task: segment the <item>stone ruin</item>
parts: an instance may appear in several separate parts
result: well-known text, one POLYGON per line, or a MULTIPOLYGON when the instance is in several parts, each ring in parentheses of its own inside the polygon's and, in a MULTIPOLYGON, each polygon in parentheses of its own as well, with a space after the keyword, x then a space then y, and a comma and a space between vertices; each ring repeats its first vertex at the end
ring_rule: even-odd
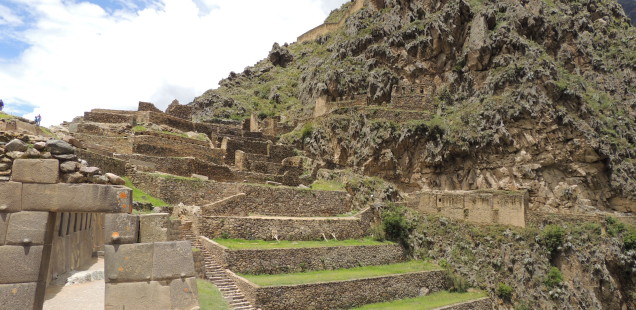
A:
POLYGON ((171 221, 168 214, 141 216, 128 214, 132 211, 132 190, 120 185, 125 182, 118 176, 110 173, 103 174, 99 168, 89 166, 75 155, 75 148, 66 142, 37 136, 3 132, 2 138, 19 137, 34 144, 30 145, 21 140, 0 141, 0 304, 2 309, 42 309, 47 285, 60 275, 84 266, 95 253, 104 253, 106 281, 105 309, 198 309, 198 299, 191 245, 186 241, 179 241, 179 221, 171 221))

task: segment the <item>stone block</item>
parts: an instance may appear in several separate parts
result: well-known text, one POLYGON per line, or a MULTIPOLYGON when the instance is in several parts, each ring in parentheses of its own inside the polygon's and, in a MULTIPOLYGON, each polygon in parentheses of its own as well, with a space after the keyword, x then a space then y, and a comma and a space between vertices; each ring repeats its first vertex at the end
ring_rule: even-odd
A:
POLYGON ((6 234, 5 243, 13 245, 23 245, 27 246, 32 245, 40 245, 44 244, 49 214, 48 212, 24 212, 13 213, 11 216, 6 234))
POLYGON ((52 184, 57 182, 59 174, 59 161, 56 159, 16 159, 13 164, 12 181, 28 183, 41 183, 52 184))
POLYGON ((36 299, 36 293, 37 283, 21 283, 17 284, 4 284, 0 285, 0 309, 22 309, 26 310, 35 309, 36 299))
POLYGON ((496 219, 494 219, 493 200, 493 195, 485 193, 469 193, 465 195, 465 200, 464 204, 467 214, 466 220, 476 223, 489 224, 496 223, 496 219))
POLYGON ((106 282, 110 283, 121 282, 149 281, 151 280, 153 265, 153 244, 124 244, 122 245, 105 245, 105 263, 104 270, 106 282))
POLYGON ((190 310, 194 308, 199 306, 198 293, 196 280, 193 276, 192 278, 175 279, 170 282, 170 291, 171 309, 180 310, 190 310))
POLYGON ((153 280, 173 279, 177 278, 194 277, 196 274, 194 269, 194 265, 192 251, 192 247, 189 241, 179 241, 175 242, 164 242, 154 243, 153 276, 153 280))
POLYGON ((0 213, 0 246, 4 245, 5 243, 5 239, 7 231, 10 215, 9 213, 0 213))
POLYGON ((0 212, 17 212, 21 211, 22 207, 22 192, 23 184, 16 182, 0 182, 0 212))
POLYGON ((44 246, 32 246, 28 247, 18 246, 2 246, 0 249, 0 284, 16 283, 37 282, 39 277, 40 267, 44 246))
POLYGON ((140 226, 139 237, 139 242, 143 243, 160 242, 165 242, 169 241, 169 233, 168 231, 170 226, 169 217, 170 215, 166 213, 158 214, 139 215, 140 226))
POLYGON ((88 184, 59 184, 24 184, 22 190, 22 209, 28 211, 72 212, 127 213, 131 212, 132 205, 132 190, 123 186, 88 184))
POLYGON ((419 200, 418 209, 426 213, 435 214, 439 212, 437 205, 437 195, 433 192, 426 192, 422 193, 419 200))
POLYGON ((104 240, 105 244, 130 244, 138 242, 139 230, 139 217, 135 215, 123 214, 105 214, 104 231, 104 240))
POLYGON ((145 310, 152 309, 171 309, 170 298, 170 286, 165 282, 149 281, 151 282, 117 283, 106 283, 105 292, 105 309, 145 310))

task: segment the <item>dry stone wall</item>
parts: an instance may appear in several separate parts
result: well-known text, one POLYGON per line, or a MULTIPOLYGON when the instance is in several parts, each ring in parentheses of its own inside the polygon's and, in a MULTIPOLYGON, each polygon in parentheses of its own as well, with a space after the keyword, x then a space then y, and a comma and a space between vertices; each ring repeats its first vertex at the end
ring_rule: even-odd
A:
POLYGON ((246 297, 253 305, 262 309, 282 310, 287 309, 349 309, 366 304, 398 299, 417 297, 423 292, 436 292, 446 289, 446 271, 428 271, 363 279, 299 285, 260 287, 234 274, 231 274, 235 282, 239 286, 246 297))
POLYGON ((89 165, 99 167, 105 172, 113 173, 121 176, 126 175, 126 162, 122 160, 92 152, 87 150, 75 149, 75 154, 80 158, 86 161, 89 165))
POLYGON ((203 146, 190 143, 179 143, 175 140, 168 140, 159 137, 148 135, 144 135, 140 136, 135 136, 133 139, 132 153, 142 154, 146 155, 166 157, 195 157, 210 162, 219 164, 223 162, 224 151, 220 149, 213 149, 208 146, 203 146))
POLYGON ((254 249, 238 250, 231 250, 205 237, 201 237, 201 242, 213 255, 216 262, 235 272, 247 274, 273 274, 299 272, 314 270, 350 268, 362 266, 390 264, 406 260, 406 254, 401 246, 394 244, 371 246, 350 246, 284 249, 276 249, 258 250, 254 249))
POLYGON ((371 209, 366 209, 354 217, 323 218, 281 217, 262 217, 202 216, 199 220, 199 225, 198 229, 200 234, 211 239, 223 237, 246 239, 279 240, 319 240, 336 238, 340 240, 362 238, 369 235, 370 229, 370 222, 373 217, 371 209))

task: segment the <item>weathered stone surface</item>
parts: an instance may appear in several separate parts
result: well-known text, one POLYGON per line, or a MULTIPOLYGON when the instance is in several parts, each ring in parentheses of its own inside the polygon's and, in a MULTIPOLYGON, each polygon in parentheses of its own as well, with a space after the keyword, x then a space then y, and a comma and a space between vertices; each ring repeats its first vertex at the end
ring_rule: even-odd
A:
POLYGON ((19 152, 23 152, 27 151, 28 147, 28 145, 24 142, 18 139, 14 139, 5 145, 5 152, 15 152, 15 151, 19 152))
POLYGON ((39 158, 41 157, 41 153, 37 150, 33 148, 29 148, 24 154, 23 156, 26 158, 39 158))
POLYGON ((153 280, 172 279, 182 277, 195 277, 195 273, 192 252, 192 247, 189 241, 180 241, 176 242, 163 242, 155 243, 153 265, 153 280))
POLYGON ((143 310, 154 309, 172 309, 170 303, 170 286, 165 282, 149 281, 151 282, 116 283, 106 283, 105 294, 105 309, 143 310))
POLYGON ((148 281, 152 280, 153 258, 153 244, 124 244, 120 245, 105 245, 105 276, 106 282, 125 282, 148 281))
POLYGON ((183 279, 175 279, 170 282, 170 291, 171 309, 188 310, 192 309, 195 307, 199 306, 197 283, 195 277, 183 279))
POLYGON ((54 155, 74 154, 74 147, 70 144, 64 141, 60 140, 50 140, 46 142, 46 146, 50 153, 54 155))
POLYGON ((4 245, 5 241, 6 234, 11 213, 0 213, 0 246, 4 245))
POLYGON ((101 173, 101 170, 97 167, 81 167, 80 170, 80 172, 86 175, 92 176, 101 173))
MULTIPOLYGON (((17 246, 2 246, 0 249, 0 284, 17 283, 34 282, 38 281, 38 279, 43 250, 44 246, 33 246, 29 247, 17 246)), ((6 308, 0 307, 2 309, 6 308)))
POLYGON ((85 179, 84 175, 78 172, 72 172, 74 173, 69 173, 62 175, 62 179, 65 183, 69 183, 73 184, 82 183, 85 179))
POLYGON ((71 173, 76 172, 79 168, 79 163, 74 161, 67 161, 60 164, 60 168, 61 172, 66 173, 71 173))
POLYGON ((107 244, 129 244, 138 242, 139 230, 139 217, 137 216, 126 214, 105 214, 104 233, 104 242, 107 244))
POLYGON ((12 180, 17 182, 32 183, 44 183, 51 184, 57 182, 59 174, 59 161, 55 159, 16 159, 13 164, 13 169, 12 180))
POLYGON ((139 215, 140 226, 139 239, 140 243, 160 242, 164 242, 169 241, 168 237, 169 219, 170 214, 163 213, 158 214, 139 215))
POLYGON ((1 309, 23 309, 27 310, 34 309, 35 305, 37 283, 22 283, 18 284, 12 284, 0 285, 0 303, 1 309))
POLYGON ((87 184, 59 184, 24 184, 22 198, 23 210, 32 211, 73 212, 94 212, 111 213, 130 212, 132 205, 132 190, 126 187, 105 185, 87 184))
POLYGON ((78 159, 76 155, 74 154, 63 154, 61 155, 53 155, 54 158, 59 159, 59 160, 64 162, 65 161, 75 161, 78 159))
POLYGON ((34 144, 34 148, 39 151, 43 151, 46 147, 46 143, 44 142, 38 142, 34 144))
POLYGON ((117 175, 112 173, 106 173, 105 176, 106 178, 107 176, 108 180, 111 184, 118 185, 125 185, 125 180, 117 175))
POLYGON ((48 220, 49 216, 48 212, 18 212, 11 215, 6 235, 6 244, 19 245, 40 245, 44 244, 48 220))
POLYGON ((22 189, 23 185, 21 183, 13 182, 0 182, 0 212, 16 212, 22 210, 22 189))

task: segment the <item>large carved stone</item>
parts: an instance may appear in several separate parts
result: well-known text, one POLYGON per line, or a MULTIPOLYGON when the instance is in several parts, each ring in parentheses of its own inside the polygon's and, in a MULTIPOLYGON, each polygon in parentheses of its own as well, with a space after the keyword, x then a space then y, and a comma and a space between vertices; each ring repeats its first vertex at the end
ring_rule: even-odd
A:
POLYGON ((107 283, 116 282, 123 282, 148 281, 152 280, 153 260, 153 244, 125 244, 121 245, 105 245, 105 278, 107 283))
MULTIPOLYGON (((0 283, 3 284, 14 283, 37 282, 38 280, 43 251, 44 246, 33 246, 29 247, 17 246, 2 246, 0 249, 0 283)), ((0 307, 3 309, 10 309, 8 308, 0 307)), ((14 308, 17 309, 24 309, 22 308, 14 308)))
POLYGON ((52 184, 57 182, 59 174, 59 161, 56 159, 16 159, 13 164, 12 181, 30 183, 43 183, 52 184))
POLYGON ((192 256, 192 248, 190 242, 186 241, 180 241, 178 242, 166 242, 154 243, 153 276, 153 280, 172 279, 176 278, 193 277, 196 275, 192 256))
POLYGON ((169 241, 168 236, 168 230, 170 225, 169 218, 169 214, 150 214, 146 215, 139 215, 140 225, 139 240, 141 243, 160 242, 164 242, 169 241))
POLYGON ((21 283, 19 284, 12 284, 0 285, 0 306, 2 306, 2 309, 20 309, 29 310, 35 308, 36 292, 37 283, 21 283))
POLYGON ((0 213, 0 246, 4 245, 5 243, 5 239, 7 231, 10 215, 9 213, 0 213))
POLYGON ((165 282, 149 281, 151 282, 117 283, 106 283, 105 294, 105 310, 126 310, 171 309, 170 298, 170 286, 165 282))
POLYGON ((34 245, 42 245, 45 241, 46 230, 49 216, 49 212, 18 212, 11 215, 6 235, 6 244, 15 245, 23 245, 27 246, 34 245))
POLYGON ((21 183, 13 182, 0 182, 0 212, 16 212, 21 211, 22 207, 22 190, 23 186, 21 183))
POLYGON ((107 244, 129 244, 138 242, 139 230, 139 217, 137 216, 126 214, 105 214, 104 233, 104 242, 107 244))
POLYGON ((126 187, 120 186, 89 184, 61 184, 24 184, 22 190, 22 209, 28 211, 72 212, 89 212, 112 213, 130 212, 132 205, 132 190, 126 187))

